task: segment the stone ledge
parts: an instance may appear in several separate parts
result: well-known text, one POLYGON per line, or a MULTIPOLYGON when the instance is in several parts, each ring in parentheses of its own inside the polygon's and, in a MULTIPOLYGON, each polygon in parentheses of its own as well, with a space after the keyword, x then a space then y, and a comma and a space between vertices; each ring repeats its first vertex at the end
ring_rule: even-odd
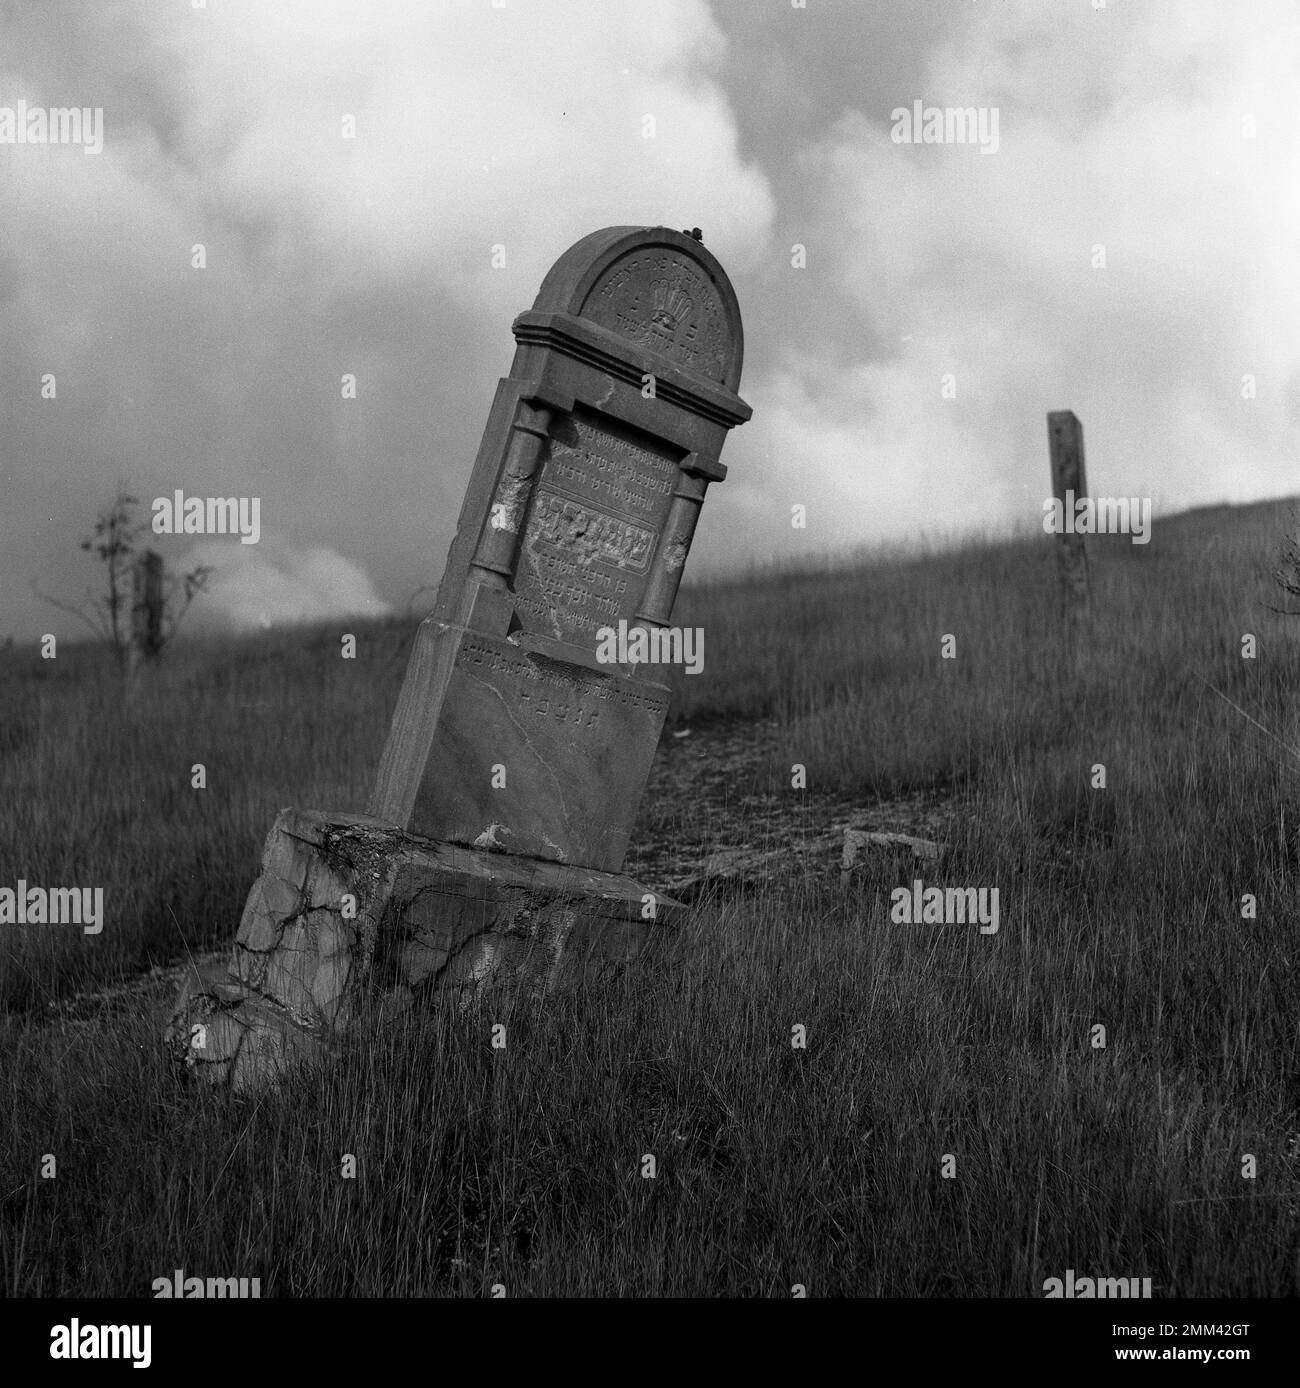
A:
POLYGON ((230 960, 186 977, 166 1029, 166 1041, 176 1060, 197 1076, 247 1092, 305 1059, 327 1056, 367 999, 405 1008, 454 990, 460 997, 488 984, 506 983, 538 996, 602 976, 631 962, 650 944, 656 929, 677 924, 687 908, 623 875, 426 840, 373 817, 291 809, 281 810, 265 844, 262 872, 248 896, 230 960), (653 919, 643 915, 646 898, 653 898, 653 919))

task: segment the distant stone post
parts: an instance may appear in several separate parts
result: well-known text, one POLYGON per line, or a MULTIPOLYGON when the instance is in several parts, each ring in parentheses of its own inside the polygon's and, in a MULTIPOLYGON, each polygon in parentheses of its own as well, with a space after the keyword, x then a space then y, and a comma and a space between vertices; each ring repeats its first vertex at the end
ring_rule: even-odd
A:
POLYGON ((1048 426, 1053 495, 1059 504, 1063 524, 1057 536, 1059 570, 1064 612, 1075 629, 1087 618, 1090 610, 1090 588, 1084 537, 1074 529, 1075 502, 1087 495, 1082 424, 1071 410, 1048 413, 1048 426))
POLYGON ((156 663, 163 645, 162 623, 164 607, 163 559, 156 551, 148 550, 137 556, 132 567, 132 599, 130 631, 127 644, 126 685, 127 698, 131 698, 141 662, 156 663))
POLYGON ((156 660, 163 646, 162 623, 164 604, 163 581, 163 559, 156 551, 148 550, 138 556, 133 567, 132 645, 139 659, 156 660))

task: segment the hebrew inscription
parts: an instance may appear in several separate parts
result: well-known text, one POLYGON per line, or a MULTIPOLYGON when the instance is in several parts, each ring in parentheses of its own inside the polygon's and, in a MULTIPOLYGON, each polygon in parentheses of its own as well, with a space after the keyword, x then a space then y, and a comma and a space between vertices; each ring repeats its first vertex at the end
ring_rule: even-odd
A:
POLYGON ((667 712, 669 694, 654 687, 633 687, 579 672, 576 668, 550 665, 505 653, 482 640, 466 639, 457 653, 457 665, 475 678, 490 678, 494 685, 513 692, 516 706, 537 716, 584 728, 595 728, 600 722, 602 709, 611 703, 625 709, 642 710, 659 715, 667 712))
POLYGON ((677 459, 626 434, 617 433, 578 413, 561 421, 554 431, 525 533, 515 585, 516 609, 525 628, 595 650, 599 628, 633 619, 669 507, 678 470, 677 459))
POLYGON ((655 537, 652 531, 544 489, 539 493, 530 532, 534 539, 553 545, 569 546, 577 563, 586 565, 597 559, 641 572, 646 568, 655 537))

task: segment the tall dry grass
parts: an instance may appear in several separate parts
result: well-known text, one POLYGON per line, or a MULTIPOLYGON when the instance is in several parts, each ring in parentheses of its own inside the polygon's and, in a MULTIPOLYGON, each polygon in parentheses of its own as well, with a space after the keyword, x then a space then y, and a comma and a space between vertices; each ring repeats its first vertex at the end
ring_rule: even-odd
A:
POLYGON ((1050 544, 1019 542, 832 572, 786 574, 684 592, 676 619, 706 630, 705 674, 677 679, 679 721, 773 716, 782 732, 771 784, 790 797, 789 763, 808 765, 810 825, 821 788, 873 799, 920 787, 942 788, 958 806, 950 857, 925 882, 999 887, 1000 931, 892 923, 889 890, 912 875, 883 860, 842 886, 815 878, 703 902, 691 925, 634 974, 538 1009, 504 996, 356 1036, 339 1062, 252 1103, 185 1089, 166 1068, 152 1017, 50 1028, 37 1006, 77 986, 230 939, 266 831, 279 805, 362 806, 403 669, 409 627, 366 628, 358 662, 340 661, 337 631, 180 652, 133 716, 123 714, 91 653, 8 659, 0 740, 0 858, 10 878, 106 886, 111 920, 100 938, 6 930, 2 968, 0 1285, 6 1294, 141 1294, 176 1266, 198 1275, 261 1276, 265 1295, 459 1294, 503 1284, 511 1294, 773 1294, 1038 1295, 1050 1275, 1151 1276, 1159 1295, 1295 1295, 1300 1289, 1297 1044, 1297 757, 1300 740, 1300 624, 1266 611, 1287 508, 1258 507, 1167 521, 1149 546, 1092 545, 1097 622, 1077 669, 1058 633, 1050 544), (207 765, 208 790, 190 789, 192 763, 207 765), (45 1152, 58 1155, 57 1180, 38 1178, 45 1152), (489 1046, 495 1021, 509 1027, 505 1051, 489 1046), (1244 632, 1258 636, 1258 658, 1241 659, 1244 632), (956 637, 957 659, 939 658, 943 635, 956 637))

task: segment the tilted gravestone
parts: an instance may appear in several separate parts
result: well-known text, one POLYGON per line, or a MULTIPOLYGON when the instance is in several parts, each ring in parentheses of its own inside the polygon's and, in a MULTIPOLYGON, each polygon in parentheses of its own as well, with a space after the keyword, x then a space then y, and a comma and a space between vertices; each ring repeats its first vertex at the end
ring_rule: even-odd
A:
POLYGON ((300 1054, 317 1053, 352 1020, 367 994, 404 1006, 448 987, 504 978, 540 992, 629 960, 683 909, 620 872, 669 701, 669 690, 647 665, 613 666, 596 658, 602 628, 666 628, 707 486, 726 475, 719 457, 727 431, 751 415, 738 394, 743 344, 739 308, 723 268, 695 237, 664 228, 615 227, 583 237, 551 267, 532 309, 515 319, 515 362, 496 392, 433 611, 418 632, 366 816, 283 810, 271 832, 228 967, 188 977, 166 1033, 176 1055, 209 1077, 249 1089, 300 1054))

